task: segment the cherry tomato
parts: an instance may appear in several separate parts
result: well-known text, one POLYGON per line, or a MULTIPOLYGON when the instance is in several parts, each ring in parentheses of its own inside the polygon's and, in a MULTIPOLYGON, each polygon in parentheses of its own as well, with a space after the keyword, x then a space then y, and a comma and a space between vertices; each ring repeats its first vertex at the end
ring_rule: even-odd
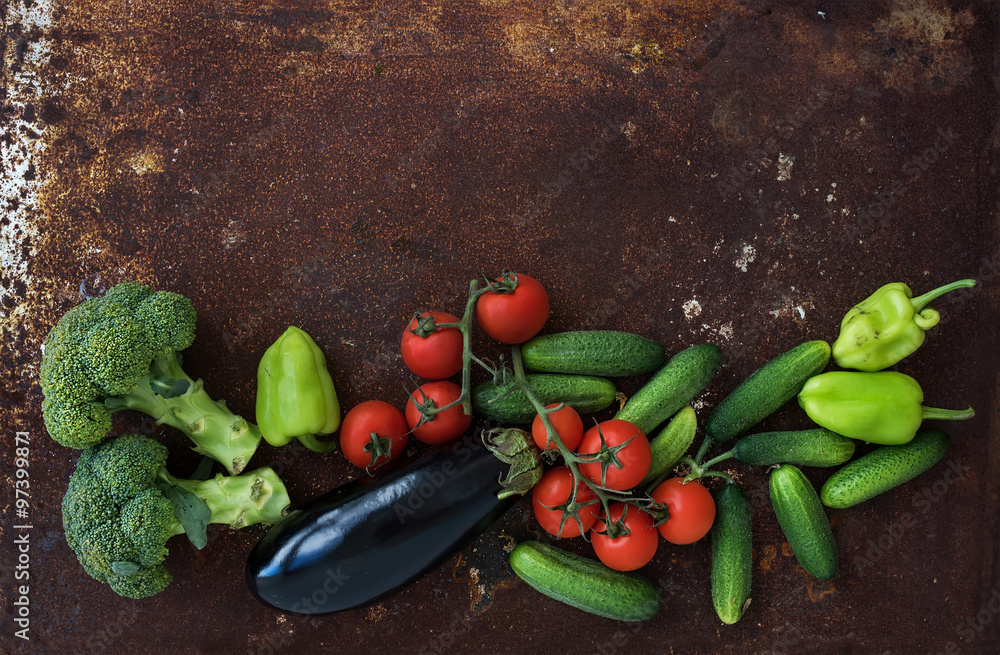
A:
POLYGON ((394 406, 386 402, 378 400, 370 400, 361 403, 350 410, 343 419, 340 431, 340 441, 341 449, 347 459, 356 466, 370 470, 398 459, 404 452, 409 440, 409 427, 403 413, 394 406))
POLYGON ((651 449, 647 437, 637 426, 626 420, 612 419, 603 422, 587 430, 578 448, 579 455, 596 454, 601 448, 601 433, 608 447, 614 447, 633 439, 630 443, 615 453, 622 466, 609 462, 606 473, 606 480, 602 483, 602 464, 598 462, 578 464, 580 471, 591 480, 610 489, 619 490, 629 490, 641 482, 649 471, 652 459, 651 449))
POLYGON ((479 324, 488 335, 498 341, 508 344, 519 344, 531 339, 542 329, 548 317, 549 311, 549 299, 544 287, 535 279, 525 274, 508 273, 496 280, 506 283, 516 278, 517 282, 513 291, 508 293, 497 292, 492 290, 479 297, 476 304, 476 313, 479 324))
MULTIPOLYGON (((418 330, 418 319, 414 317, 403 332, 401 343, 401 353, 405 364, 417 376, 431 380, 437 380, 451 377, 462 369, 463 339, 461 331, 456 328, 438 328, 426 336, 417 335, 411 330, 418 330)), ((458 323, 459 318, 444 312, 431 311, 420 314, 422 318, 432 317, 435 324, 458 323)))
MULTIPOLYGON (((543 529, 550 534, 565 538, 581 536, 580 524, 571 516, 567 516, 561 532, 559 528, 564 512, 560 510, 549 509, 544 506, 553 507, 566 503, 572 490, 573 476, 569 468, 564 465, 548 470, 532 490, 532 505, 534 516, 543 529)), ((597 520, 601 504, 595 503, 578 508, 578 515, 585 531, 589 530, 597 520)), ((575 503, 579 505, 587 501, 596 500, 597 496, 585 483, 579 482, 575 503)))
POLYGON ((609 507, 612 522, 620 521, 624 511, 624 522, 630 534, 614 538, 598 533, 607 529, 607 525, 603 516, 595 523, 592 534, 592 544, 598 559, 610 568, 620 571, 633 571, 647 564, 655 555, 659 542, 659 538, 651 515, 633 506, 628 506, 624 503, 612 503, 609 507))
POLYGON ((657 527, 664 539, 675 544, 689 544, 698 541, 708 533, 714 523, 716 508, 712 494, 697 480, 683 484, 683 478, 677 477, 666 480, 657 486, 651 494, 653 500, 666 506, 669 514, 669 519, 657 527))
POLYGON ((438 381, 422 384, 408 401, 405 410, 405 417, 414 437, 426 443, 433 444, 443 443, 459 437, 467 431, 471 424, 472 416, 465 414, 462 405, 457 405, 434 415, 432 419, 418 426, 422 415, 414 400, 422 404, 428 399, 432 401, 435 408, 441 408, 457 400, 461 394, 461 387, 449 381, 438 381))
MULTIPOLYGON (((578 447, 583 437, 583 422, 576 410, 567 405, 563 409, 553 412, 549 411, 548 416, 559 437, 567 448, 572 451, 578 447)), ((532 425, 532 435, 536 444, 540 449, 545 450, 547 443, 547 431, 539 415, 536 415, 532 425)), ((553 443, 548 443, 549 450, 558 450, 557 446, 553 443)), ((550 410, 558 406, 558 402, 545 407, 550 410)))

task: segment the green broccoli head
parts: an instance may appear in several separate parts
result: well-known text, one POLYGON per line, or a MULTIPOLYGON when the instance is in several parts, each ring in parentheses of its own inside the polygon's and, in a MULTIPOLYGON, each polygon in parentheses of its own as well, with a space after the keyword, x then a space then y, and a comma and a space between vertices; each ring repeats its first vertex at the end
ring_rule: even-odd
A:
POLYGON ((108 584, 120 595, 136 598, 146 597, 162 591, 173 578, 162 563, 167 554, 166 542, 171 536, 184 532, 174 512, 174 504, 165 497, 155 485, 158 474, 166 463, 167 449, 154 440, 136 435, 127 435, 86 450, 81 456, 69 484, 62 506, 66 539, 87 573, 97 580, 108 584))
POLYGON ((171 582, 172 576, 163 563, 168 553, 166 543, 172 536, 186 533, 199 548, 207 542, 206 528, 208 523, 225 523, 236 529, 258 523, 274 523, 281 519, 290 503, 284 484, 271 469, 265 468, 235 476, 218 475, 213 479, 202 481, 177 479, 166 471, 167 449, 157 441, 141 435, 125 435, 102 443, 84 451, 70 480, 62 506, 65 537, 86 572, 98 581, 106 583, 119 595, 140 599, 158 593, 171 582))
POLYGON ((179 353, 194 341, 196 313, 189 299, 173 292, 157 292, 137 282, 122 282, 102 297, 88 299, 65 314, 45 339, 40 372, 41 387, 44 395, 42 407, 46 428, 54 440, 68 447, 87 448, 100 442, 112 428, 111 413, 125 409, 137 410, 184 432, 196 442, 197 450, 223 463, 231 473, 240 473, 253 454, 261 438, 258 428, 209 397, 199 381, 192 380, 181 367, 179 353))
POLYGON ((58 442, 71 447, 83 448, 95 444, 105 437, 111 426, 111 409, 105 405, 106 398, 129 393, 142 383, 156 358, 187 348, 194 340, 196 313, 189 299, 172 292, 156 292, 140 283, 124 282, 112 288, 104 297, 91 298, 67 312, 50 332, 45 341, 40 373, 41 386, 44 396, 43 413, 49 434, 58 442))

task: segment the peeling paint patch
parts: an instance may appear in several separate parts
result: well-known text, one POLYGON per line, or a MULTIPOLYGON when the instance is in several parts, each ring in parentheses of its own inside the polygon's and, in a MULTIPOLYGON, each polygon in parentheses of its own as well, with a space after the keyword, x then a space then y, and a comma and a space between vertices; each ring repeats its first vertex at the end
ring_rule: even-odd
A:
POLYGON ((786 181, 791 179, 791 171, 796 157, 779 153, 777 166, 778 172, 777 181, 786 181))
POLYGON ((747 272, 749 264, 755 262, 757 251, 751 244, 743 244, 741 253, 737 258, 735 263, 736 267, 743 272, 747 272))
POLYGON ((703 333, 707 332, 720 338, 730 341, 734 334, 734 330, 732 321, 729 321, 718 327, 707 324, 702 324, 701 330, 703 333))
MULTIPOLYGON (((11 342, 10 335, 19 329, 28 311, 28 295, 37 286, 28 271, 28 263, 37 250, 42 236, 37 229, 33 217, 37 211, 39 188, 46 178, 42 171, 41 158, 48 149, 49 141, 42 126, 46 121, 35 121, 35 106, 43 106, 45 86, 38 67, 49 58, 50 40, 41 38, 26 41, 23 48, 9 48, 5 50, 3 66, 11 74, 7 81, 5 102, 15 114, 0 144, 0 158, 4 172, 0 182, 0 205, 2 212, 0 223, 0 270, 3 280, 0 290, 0 336, 6 344, 11 342)), ((36 34, 50 31, 54 9, 48 0, 32 3, 13 3, 7 7, 6 22, 8 26, 17 25, 23 34, 36 34)))
POLYGON ((242 221, 234 220, 230 220, 228 225, 223 231, 221 241, 221 245, 226 249, 231 249, 246 241, 247 237, 242 221))

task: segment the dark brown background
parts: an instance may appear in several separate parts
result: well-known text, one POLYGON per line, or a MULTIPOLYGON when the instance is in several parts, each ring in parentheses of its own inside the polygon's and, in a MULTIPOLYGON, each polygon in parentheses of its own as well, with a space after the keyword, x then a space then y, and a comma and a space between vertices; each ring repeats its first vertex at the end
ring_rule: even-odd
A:
MULTIPOLYGON (((56 4, 52 23, 39 26, 21 0, 5 4, 3 142, 15 187, 4 200, 3 367, 11 373, 0 397, 3 562, 12 561, 13 432, 31 432, 31 643, 13 638, 11 565, 2 569, 2 652, 297 653, 327 652, 896 653, 997 652, 997 637, 998 465, 998 8, 993 2, 648 2, 639 0, 426 2, 77 2, 56 4), (521 504, 464 553, 403 592, 366 610, 302 619, 277 614, 252 600, 242 580, 244 558, 262 531, 219 532, 201 553, 176 538, 168 564, 176 580, 163 594, 138 602, 118 597, 83 573, 62 538, 59 502, 78 453, 52 443, 42 427, 36 378, 40 340, 58 317, 88 294, 129 278, 189 295, 199 310, 199 335, 186 366, 215 395, 252 418, 256 360, 289 322, 304 327, 325 347, 344 408, 370 398, 404 401, 397 337, 409 314, 423 308, 460 311, 469 278, 509 266, 537 276, 552 294, 550 331, 586 327, 630 330, 662 340, 671 352, 708 339, 724 347, 726 366, 699 401, 699 417, 759 364, 805 339, 833 339, 842 313, 883 283, 904 280, 918 293, 960 277, 980 278, 981 287, 937 302, 945 319, 918 354, 897 367, 921 380, 929 405, 977 408, 976 419, 948 427, 955 446, 942 464, 906 486, 854 509, 830 512, 843 564, 830 584, 810 579, 791 557, 767 501, 765 472, 732 466, 755 504, 754 602, 739 625, 724 627, 710 606, 708 545, 662 546, 646 573, 663 586, 667 605, 655 620, 635 626, 590 617, 546 599, 512 578, 502 548, 536 530, 521 504), (878 561, 864 567, 865 554, 882 538, 878 561), (945 483, 949 464, 963 473, 945 483), (923 490, 936 502, 913 504, 923 490)), ((255 463, 279 466, 294 499, 305 500, 355 475, 343 458, 262 446, 255 463)), ((131 417, 117 427, 157 431, 173 448, 172 469, 184 475, 197 463, 181 435, 131 417)), ((766 425, 805 428, 806 417, 790 406, 766 425)), ((630 394, 642 380, 623 380, 619 387, 630 394)), ((817 484, 829 473, 809 470, 817 484)))

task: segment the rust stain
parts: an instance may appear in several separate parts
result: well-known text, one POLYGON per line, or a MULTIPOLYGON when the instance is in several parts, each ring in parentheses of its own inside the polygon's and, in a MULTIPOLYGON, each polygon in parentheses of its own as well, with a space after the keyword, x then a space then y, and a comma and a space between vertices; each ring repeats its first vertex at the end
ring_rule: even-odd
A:
POLYGON ((796 566, 796 571, 805 578, 807 595, 810 601, 814 603, 821 601, 824 598, 833 594, 837 590, 831 581, 823 581, 816 578, 807 572, 800 566, 796 566))
POLYGON ((762 550, 759 562, 760 570, 765 573, 771 572, 771 564, 777 555, 777 549, 771 545, 765 545, 762 550))

